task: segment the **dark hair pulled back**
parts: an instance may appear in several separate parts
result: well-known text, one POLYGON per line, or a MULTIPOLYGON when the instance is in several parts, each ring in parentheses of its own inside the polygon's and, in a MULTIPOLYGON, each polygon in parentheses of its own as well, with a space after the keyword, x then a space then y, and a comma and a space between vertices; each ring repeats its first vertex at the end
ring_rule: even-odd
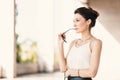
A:
POLYGON ((91 19, 91 23, 89 28, 91 29, 91 28, 95 26, 96 20, 99 15, 99 13, 91 8, 89 6, 88 8, 84 7, 79 7, 81 8, 77 8, 74 12, 74 14, 78 14, 77 13, 83 16, 86 20, 91 19))

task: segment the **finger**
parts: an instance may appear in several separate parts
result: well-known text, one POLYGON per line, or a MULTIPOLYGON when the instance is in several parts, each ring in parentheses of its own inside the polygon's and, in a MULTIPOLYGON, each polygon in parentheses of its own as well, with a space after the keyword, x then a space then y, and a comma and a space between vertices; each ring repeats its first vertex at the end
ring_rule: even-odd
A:
POLYGON ((67 70, 65 75, 66 77, 70 76, 70 74, 69 70, 67 70))

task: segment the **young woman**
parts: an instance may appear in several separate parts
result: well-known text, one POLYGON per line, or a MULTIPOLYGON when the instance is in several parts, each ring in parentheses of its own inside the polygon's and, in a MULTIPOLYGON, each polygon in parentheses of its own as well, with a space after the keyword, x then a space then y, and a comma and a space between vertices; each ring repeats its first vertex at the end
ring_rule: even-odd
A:
POLYGON ((74 25, 76 33, 81 33, 82 35, 81 39, 76 39, 71 42, 70 45, 66 58, 64 55, 64 40, 65 36, 64 33, 58 35, 59 54, 59 62, 60 70, 65 73, 65 77, 68 77, 68 80, 92 80, 92 77, 95 77, 97 73, 99 65, 101 50, 102 46, 102 42, 101 40, 94 37, 91 33, 91 28, 95 26, 96 20, 99 15, 97 11, 96 11, 91 8, 81 7, 77 9, 76 9, 74 13, 75 14, 73 22, 74 22, 74 25))

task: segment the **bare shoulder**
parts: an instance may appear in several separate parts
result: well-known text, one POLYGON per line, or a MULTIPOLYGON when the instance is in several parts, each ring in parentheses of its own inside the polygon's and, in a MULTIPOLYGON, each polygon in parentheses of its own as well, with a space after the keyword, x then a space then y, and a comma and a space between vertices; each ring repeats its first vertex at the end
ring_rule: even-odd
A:
POLYGON ((70 43, 70 46, 73 46, 76 41, 76 39, 74 40, 70 43))
POLYGON ((98 39, 94 37, 93 37, 91 41, 91 45, 94 46, 102 46, 102 40, 98 39))

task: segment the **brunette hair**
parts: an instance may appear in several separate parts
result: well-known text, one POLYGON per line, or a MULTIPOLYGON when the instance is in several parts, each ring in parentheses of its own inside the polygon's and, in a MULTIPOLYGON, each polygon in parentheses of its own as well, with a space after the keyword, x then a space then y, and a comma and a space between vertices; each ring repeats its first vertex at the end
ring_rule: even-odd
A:
POLYGON ((85 20, 91 19, 91 23, 89 27, 89 29, 90 29, 95 26, 96 20, 99 15, 99 13, 91 8, 89 6, 88 8, 84 7, 79 7, 81 8, 77 8, 74 12, 74 14, 78 14, 77 13, 81 15, 85 18, 85 20))

